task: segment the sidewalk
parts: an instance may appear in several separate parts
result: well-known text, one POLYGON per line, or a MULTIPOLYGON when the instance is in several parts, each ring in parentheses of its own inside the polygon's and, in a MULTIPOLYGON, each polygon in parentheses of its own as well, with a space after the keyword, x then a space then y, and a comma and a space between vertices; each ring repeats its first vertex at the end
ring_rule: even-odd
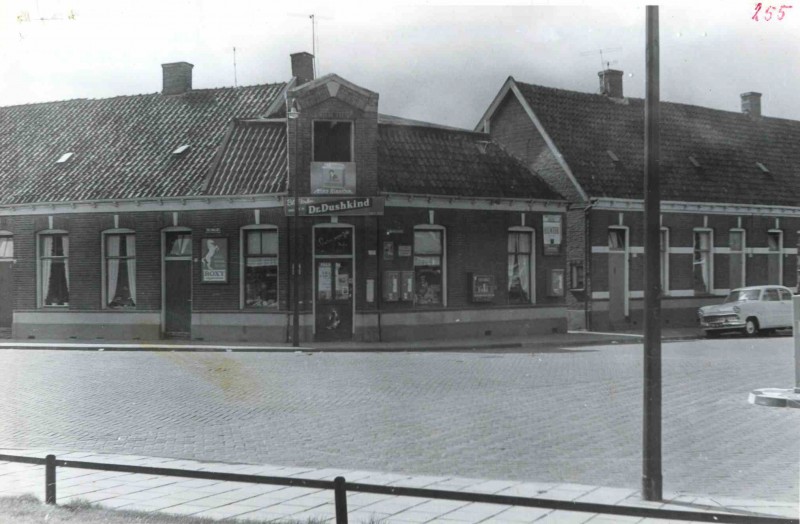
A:
MULTIPOLYGON (((162 477, 136 474, 57 468, 57 502, 86 501, 110 508, 200 516, 218 519, 262 519, 266 522, 278 518, 304 519, 313 518, 330 523, 334 517, 333 491, 325 490, 162 477)), ((129 455, 106 455, 48 450, 24 450, 2 449, 0 454, 44 457, 49 451, 61 459, 248 474, 329 480, 342 475, 350 482, 498 494, 627 506, 664 508, 682 511, 715 511, 750 516, 798 517, 798 505, 793 503, 722 498, 678 493, 665 494, 665 503, 643 502, 637 490, 572 484, 501 481, 452 477, 416 476, 387 473, 257 465, 213 463, 129 455)), ((500 523, 579 524, 587 522, 598 524, 637 522, 654 523, 662 520, 510 506, 359 493, 350 493, 347 497, 350 523, 380 521, 388 523, 447 522, 469 524, 495 522, 500 523)), ((34 495, 44 501, 44 467, 24 464, 0 463, 0 496, 34 495)))
MULTIPOLYGON (((567 333, 549 334, 521 337, 494 337, 415 341, 369 342, 350 341, 342 342, 310 342, 294 348, 290 343, 209 342, 205 341, 173 340, 136 341, 124 340, 80 340, 8 339, 0 341, 0 349, 22 349, 130 351, 146 350, 151 351, 193 351, 212 352, 216 351, 253 352, 285 352, 298 351, 321 352, 389 352, 430 351, 480 351, 505 350, 532 351, 597 345, 641 343, 644 337, 638 333, 609 333, 572 331, 567 333)), ((671 328, 662 330, 662 340, 666 342, 702 338, 702 331, 697 328, 671 328)))

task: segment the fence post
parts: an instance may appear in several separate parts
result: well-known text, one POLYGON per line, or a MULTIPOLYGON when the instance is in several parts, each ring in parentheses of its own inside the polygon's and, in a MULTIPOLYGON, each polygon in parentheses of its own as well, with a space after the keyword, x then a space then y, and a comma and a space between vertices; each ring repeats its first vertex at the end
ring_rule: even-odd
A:
POLYGON ((336 524, 348 524, 348 517, 345 482, 345 478, 341 476, 334 478, 335 509, 336 515, 336 524))
POLYGON ((45 500, 46 504, 56 505, 56 467, 55 462, 56 458, 55 455, 50 454, 46 456, 45 471, 45 500))

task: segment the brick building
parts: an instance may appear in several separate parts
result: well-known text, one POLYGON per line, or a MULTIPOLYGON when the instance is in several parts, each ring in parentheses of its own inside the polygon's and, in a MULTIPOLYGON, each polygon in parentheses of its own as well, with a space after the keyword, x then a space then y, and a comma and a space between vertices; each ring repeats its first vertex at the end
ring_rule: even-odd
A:
MULTIPOLYGON (((797 287, 797 252, 800 206, 800 122, 761 115, 761 93, 741 94, 741 113, 673 103, 661 103, 661 219, 662 313, 664 326, 695 325, 698 306, 715 303, 731 289, 745 285, 776 284, 797 287)), ((570 326, 604 330, 632 328, 642 322, 643 274, 643 236, 644 100, 623 97, 623 72, 608 69, 600 73, 600 94, 581 93, 522 83, 509 77, 477 126, 536 171, 571 202, 567 220, 570 326)))
POLYGON ((485 134, 382 115, 378 110, 379 95, 332 74, 315 80, 311 54, 292 54, 292 78, 289 82, 249 87, 193 90, 191 63, 164 64, 162 93, 95 100, 75 100, 0 108, 0 316, 0 328, 18 338, 61 338, 152 339, 167 336, 226 341, 284 341, 289 338, 294 300, 293 269, 298 273, 301 340, 359 339, 386 340, 553 332, 566 330, 564 225, 567 205, 559 193, 485 134))

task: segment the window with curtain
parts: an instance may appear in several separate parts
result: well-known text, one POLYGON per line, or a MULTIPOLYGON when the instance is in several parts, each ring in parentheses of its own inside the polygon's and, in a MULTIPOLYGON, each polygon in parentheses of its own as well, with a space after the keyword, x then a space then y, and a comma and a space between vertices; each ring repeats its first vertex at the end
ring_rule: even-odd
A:
POLYGON ((251 308, 278 307, 278 230, 270 229, 263 230, 245 230, 244 273, 244 303, 246 307, 251 308))
POLYGON ((532 245, 532 236, 530 232, 520 231, 511 231, 508 235, 508 294, 510 303, 514 304, 531 303, 531 267, 532 245))
POLYGON ((694 231, 694 250, 693 265, 694 289, 696 293, 705 294, 710 293, 712 288, 711 276, 712 268, 711 231, 694 231))
POLYGON ((609 250, 614 251, 624 251, 626 246, 625 245, 625 230, 618 228, 610 228, 608 231, 609 250))
POLYGON ((136 306, 136 265, 135 235, 131 233, 124 233, 120 234, 105 234, 105 275, 106 305, 110 308, 131 308, 136 306))
POLYGON ((736 230, 729 231, 729 253, 730 281, 729 285, 731 290, 745 286, 745 255, 744 251, 745 247, 744 231, 736 230))
POLYGON ((191 256, 192 252, 192 236, 190 232, 168 232, 166 238, 167 256, 191 256))
POLYGON ((40 279, 41 298, 43 306, 69 306, 69 273, 68 269, 69 247, 69 237, 65 234, 44 234, 39 236, 39 257, 40 279))
POLYGON ((415 285, 415 303, 421 305, 441 305, 443 301, 443 259, 444 255, 443 238, 443 231, 439 229, 414 229, 414 263, 415 285))
POLYGON ((0 236, 0 259, 13 259, 14 255, 14 244, 12 236, 0 236))

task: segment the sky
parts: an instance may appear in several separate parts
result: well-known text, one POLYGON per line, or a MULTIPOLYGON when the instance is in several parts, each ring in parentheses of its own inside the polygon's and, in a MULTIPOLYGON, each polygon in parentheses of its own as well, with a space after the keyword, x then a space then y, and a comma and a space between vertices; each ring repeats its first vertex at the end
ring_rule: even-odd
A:
MULTIPOLYGON (((645 72, 645 4, 626 1, 586 5, 477 5, 438 3, 327 2, 318 4, 246 0, 3 0, 0 4, 0 102, 1 106, 79 98, 99 98, 157 92, 161 89, 161 63, 184 61, 194 64, 194 88, 207 88, 282 82, 291 79, 290 53, 313 50, 310 14, 316 14, 317 74, 335 73, 380 95, 379 112, 472 129, 509 76, 524 82, 585 92, 598 92, 601 48, 611 68, 623 70, 625 96, 644 97, 645 72)), ((765 115, 800 120, 800 2, 779 20, 776 8, 767 22, 764 1, 757 21, 753 20, 756 2, 666 3, 660 6, 661 99, 739 112, 741 92, 763 92, 762 110, 765 115)))

